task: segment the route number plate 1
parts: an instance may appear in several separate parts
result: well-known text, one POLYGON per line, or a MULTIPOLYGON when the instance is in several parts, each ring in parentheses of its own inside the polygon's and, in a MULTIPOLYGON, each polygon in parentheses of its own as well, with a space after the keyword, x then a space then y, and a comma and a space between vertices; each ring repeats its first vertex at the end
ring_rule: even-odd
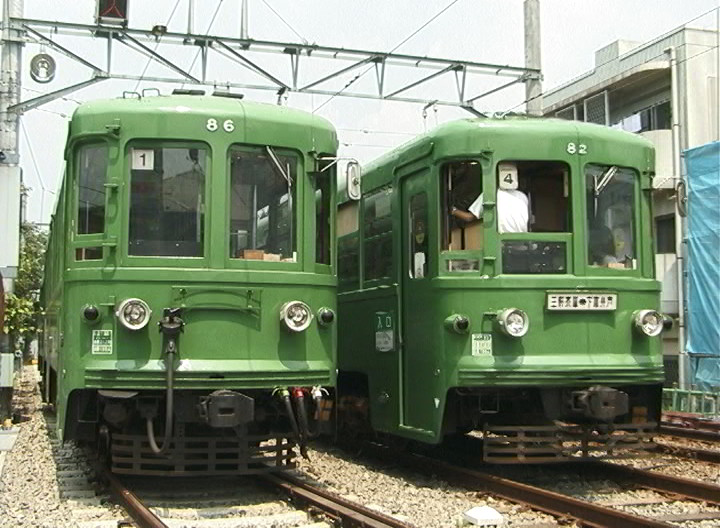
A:
POLYGON ((472 334, 472 356, 483 356, 492 355, 492 334, 486 333, 480 333, 476 334, 472 334))
POLYGON ((132 170, 154 170, 154 149, 132 149, 132 170))

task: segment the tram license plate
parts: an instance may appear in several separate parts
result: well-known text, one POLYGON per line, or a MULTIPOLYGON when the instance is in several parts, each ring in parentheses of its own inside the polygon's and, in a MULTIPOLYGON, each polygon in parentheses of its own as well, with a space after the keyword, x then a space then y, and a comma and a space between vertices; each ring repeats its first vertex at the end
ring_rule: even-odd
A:
POLYGON ((547 309, 554 311, 612 311, 617 309, 617 294, 611 293, 547 293, 547 309))

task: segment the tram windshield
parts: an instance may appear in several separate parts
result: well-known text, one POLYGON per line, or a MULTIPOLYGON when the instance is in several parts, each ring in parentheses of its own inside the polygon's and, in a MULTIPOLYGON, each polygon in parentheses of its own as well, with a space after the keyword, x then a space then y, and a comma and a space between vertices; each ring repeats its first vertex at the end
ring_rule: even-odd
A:
POLYGON ((634 238, 635 183, 637 175, 631 169, 608 165, 590 164, 585 167, 588 221, 588 262, 591 266, 620 269, 635 269, 637 265, 634 238))
POLYGON ((296 261, 296 205, 297 157, 291 154, 278 151, 270 147, 237 147, 230 149, 230 168, 231 172, 230 195, 230 257, 240 259, 291 262, 296 261))
POLYGON ((139 145, 130 149, 131 167, 129 229, 129 255, 140 256, 202 257, 204 252, 205 185, 207 157, 207 149, 194 147, 158 147, 139 145))

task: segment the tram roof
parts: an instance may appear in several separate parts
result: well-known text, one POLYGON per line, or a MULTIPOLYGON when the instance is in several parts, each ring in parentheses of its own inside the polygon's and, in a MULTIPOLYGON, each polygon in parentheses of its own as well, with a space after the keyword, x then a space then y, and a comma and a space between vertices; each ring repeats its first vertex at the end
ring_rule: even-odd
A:
POLYGON ((553 118, 540 118, 528 116, 508 116, 500 118, 470 118, 457 120, 442 124, 424 134, 420 135, 373 160, 365 167, 364 172, 368 173, 390 162, 401 162, 407 154, 414 155, 418 148, 430 142, 436 143, 438 147, 445 142, 466 141, 470 137, 479 139, 484 138, 501 140, 506 139, 523 139, 519 134, 527 135, 526 140, 541 137, 566 136, 570 133, 587 140, 622 142, 629 146, 653 148, 653 143, 640 135, 596 124, 553 118))
POLYGON ((237 98, 207 95, 161 95, 136 98, 125 97, 89 101, 78 107, 73 115, 73 122, 112 115, 118 117, 152 113, 173 115, 174 114, 196 114, 217 118, 221 126, 223 119, 243 120, 247 123, 253 122, 280 125, 304 126, 315 129, 320 129, 335 133, 335 129, 331 123, 322 117, 289 107, 251 101, 237 98))

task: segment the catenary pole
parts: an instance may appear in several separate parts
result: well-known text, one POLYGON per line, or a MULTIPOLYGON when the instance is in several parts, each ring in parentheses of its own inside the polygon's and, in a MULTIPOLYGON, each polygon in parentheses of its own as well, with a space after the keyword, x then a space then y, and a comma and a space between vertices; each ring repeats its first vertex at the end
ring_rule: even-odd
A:
MULTIPOLYGON (((541 50, 540 27, 540 13, 539 0, 525 0, 524 5, 525 43, 525 64, 526 68, 541 70, 541 50)), ((526 110, 528 114, 538 116, 542 115, 542 75, 539 73, 529 73, 525 82, 526 96, 526 110)))

